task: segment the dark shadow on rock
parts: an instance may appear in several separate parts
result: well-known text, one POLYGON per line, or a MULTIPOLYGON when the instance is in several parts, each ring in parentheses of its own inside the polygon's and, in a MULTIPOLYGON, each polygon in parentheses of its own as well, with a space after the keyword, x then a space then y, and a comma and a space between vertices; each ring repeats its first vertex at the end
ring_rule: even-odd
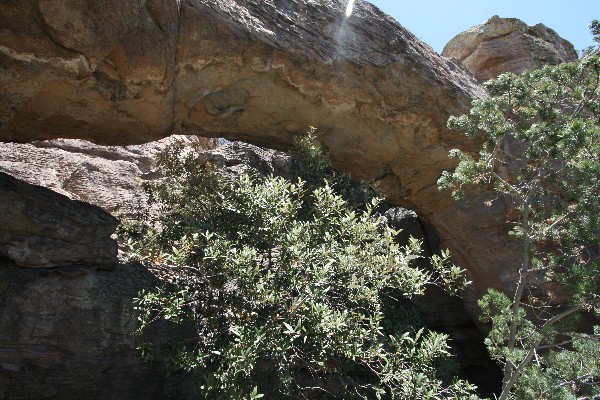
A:
MULTIPOLYGON (((460 297, 454 296, 437 286, 430 286, 422 296, 416 296, 411 300, 417 307, 426 326, 431 329, 448 335, 453 352, 457 356, 460 377, 468 380, 479 388, 478 392, 482 396, 491 398, 501 390, 502 373, 499 367, 490 357, 484 343, 484 335, 467 311, 460 297)), ((406 244, 411 236, 423 241, 423 256, 429 257, 440 252, 440 241, 434 229, 419 218, 414 211, 391 206, 384 214, 390 225, 395 229, 402 229, 397 238, 399 243, 406 244)), ((419 268, 430 269, 427 259, 421 259, 416 262, 419 268)))
MULTIPOLYGON (((64 268, 38 269, 20 268, 5 259, 0 261, 0 399, 22 400, 43 399, 75 400, 84 399, 142 400, 167 398, 174 378, 169 376, 165 363, 160 361, 145 362, 136 348, 142 339, 132 334, 137 323, 132 316, 132 300, 141 289, 152 289, 160 282, 144 267, 138 264, 118 265, 111 271, 75 266, 64 268)), ((157 341, 176 333, 170 327, 151 330, 147 339, 157 341)))
POLYGON ((0 255, 14 261, 18 266, 47 268, 57 266, 78 265, 109 266, 117 261, 117 246, 111 235, 118 224, 117 220, 99 207, 86 203, 74 200, 46 188, 21 181, 7 174, 0 172, 0 255))

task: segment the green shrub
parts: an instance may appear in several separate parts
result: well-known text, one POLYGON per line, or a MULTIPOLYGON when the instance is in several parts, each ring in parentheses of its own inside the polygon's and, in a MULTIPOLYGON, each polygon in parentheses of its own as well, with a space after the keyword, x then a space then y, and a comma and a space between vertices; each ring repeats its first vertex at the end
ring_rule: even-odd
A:
POLYGON ((165 174, 165 180, 146 184, 151 205, 147 223, 129 232, 129 256, 142 261, 166 282, 154 291, 142 292, 135 301, 141 332, 158 319, 187 324, 195 328, 193 339, 177 339, 171 355, 177 368, 190 371, 197 380, 197 398, 214 399, 357 398, 421 399, 468 398, 473 388, 464 381, 442 382, 435 366, 448 355, 447 336, 423 330, 386 334, 383 329, 382 289, 397 288, 406 296, 423 293, 426 284, 453 284, 460 280, 460 270, 448 264, 447 258, 435 258, 435 273, 411 267, 411 263, 420 256, 419 242, 415 240, 403 248, 394 241, 397 232, 386 226, 374 210, 379 200, 371 200, 364 211, 353 211, 325 180, 321 187, 308 190, 303 182, 292 183, 280 178, 262 178, 245 175, 229 181, 216 168, 201 163, 180 144, 162 153, 159 163, 165 174))

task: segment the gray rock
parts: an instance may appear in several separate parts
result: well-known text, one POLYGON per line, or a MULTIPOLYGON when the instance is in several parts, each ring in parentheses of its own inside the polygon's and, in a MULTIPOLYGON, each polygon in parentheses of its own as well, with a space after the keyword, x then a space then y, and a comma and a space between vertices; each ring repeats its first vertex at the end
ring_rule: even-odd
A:
POLYGON ((249 172, 256 172, 265 176, 270 175, 281 176, 288 179, 292 178, 291 172, 292 162, 290 156, 283 152, 264 148, 241 142, 228 142, 223 145, 206 151, 198 152, 200 159, 224 169, 228 173, 232 175, 238 175, 249 172))
POLYGON ((37 267, 44 268, 77 264, 107 267, 115 264, 117 253, 116 242, 110 238, 118 223, 116 219, 98 207, 71 199, 48 189, 26 183, 0 172, 0 256, 13 260, 18 266, 37 267))
MULTIPOLYGON (((166 399, 170 388, 166 365, 160 361, 146 363, 136 348, 143 339, 132 335, 136 325, 132 308, 132 300, 140 290, 153 288, 158 282, 145 268, 135 265, 122 265, 110 271, 77 266, 52 269, 38 269, 20 268, 9 262, 0 259, 0 371, 0 399, 13 400, 84 400, 137 400, 166 399)), ((160 333, 150 335, 170 335, 178 331, 165 329, 160 333)), ((148 336, 146 340, 155 339, 162 336, 148 336)))
POLYGON ((162 140, 141 145, 123 146, 100 146, 84 140, 72 139, 62 139, 46 141, 39 141, 27 144, 9 143, 0 143, 0 172, 4 172, 29 183, 46 187, 74 199, 91 203, 111 212, 123 208, 128 209, 134 205, 137 197, 143 197, 139 182, 143 180, 156 179, 155 166, 157 154, 175 141, 182 141, 191 149, 198 151, 214 148, 216 140, 191 136, 175 136, 162 140))

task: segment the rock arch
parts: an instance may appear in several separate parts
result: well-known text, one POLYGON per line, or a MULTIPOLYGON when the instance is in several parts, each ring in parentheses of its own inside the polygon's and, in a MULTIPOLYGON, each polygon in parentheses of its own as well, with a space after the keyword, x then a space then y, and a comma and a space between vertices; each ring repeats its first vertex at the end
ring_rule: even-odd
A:
POLYGON ((510 266, 518 262, 512 244, 504 241, 506 205, 497 199, 490 208, 481 206, 481 199, 472 195, 465 203, 457 204, 435 187, 441 172, 454 166, 447 156, 448 150, 456 147, 474 151, 478 146, 446 128, 447 117, 468 111, 472 99, 486 96, 483 89, 470 73, 452 60, 439 56, 400 25, 367 2, 358 2, 350 19, 345 17, 345 0, 298 1, 260 0, 101 0, 73 2, 66 0, 33 0, 29 2, 2 2, 0 11, 0 140, 24 142, 58 137, 87 139, 102 144, 134 144, 180 133, 236 139, 270 147, 287 148, 293 135, 315 126, 338 167, 362 179, 377 181, 391 202, 413 208, 438 231, 444 245, 452 250, 475 283, 465 300, 475 314, 475 300, 490 286, 508 290, 514 281, 510 266))

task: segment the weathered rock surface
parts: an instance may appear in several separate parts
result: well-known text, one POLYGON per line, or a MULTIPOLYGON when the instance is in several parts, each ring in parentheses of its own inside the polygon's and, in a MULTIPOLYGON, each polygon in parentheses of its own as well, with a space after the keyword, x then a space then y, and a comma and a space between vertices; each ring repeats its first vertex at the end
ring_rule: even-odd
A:
POLYGON ((291 157, 287 153, 271 149, 263 148, 242 142, 230 142, 216 148, 198 153, 200 159, 204 161, 220 167, 228 174, 232 176, 238 176, 244 173, 257 173, 267 176, 271 175, 283 177, 287 179, 291 179, 295 178, 292 171, 293 162, 291 157))
POLYGON ((485 81, 507 72, 520 73, 526 70, 538 69, 546 65, 554 65, 575 60, 579 57, 572 44, 559 36, 556 32, 542 24, 530 26, 518 19, 494 16, 484 23, 471 28, 454 37, 444 48, 442 55, 458 59, 479 81, 485 81))
POLYGON ((106 267, 116 263, 117 249, 116 242, 110 237, 118 223, 116 219, 101 209, 93 205, 73 200, 47 189, 20 181, 6 174, 0 172, 0 256, 12 260, 19 266, 36 267, 51 267, 78 264, 106 267))
POLYGON ((74 199, 91 203, 109 211, 130 207, 141 193, 138 181, 156 178, 155 167, 157 154, 176 140, 184 141, 188 147, 200 150, 213 148, 216 141, 192 136, 175 136, 152 143, 124 147, 118 146, 100 146, 84 140, 72 139, 62 139, 46 141, 39 141, 28 144, 8 143, 0 143, 0 172, 5 172, 19 179, 35 185, 46 187, 74 199))
MULTIPOLYGON (((93 265, 75 263, 71 266, 46 269, 21 268, 11 261, 0 258, 0 345, 0 399, 22 400, 39 399, 116 399, 128 400, 182 398, 186 383, 174 375, 163 361, 145 362, 136 347, 143 341, 157 343, 181 335, 185 331, 164 324, 152 330, 143 338, 132 335, 136 327, 133 311, 132 300, 140 290, 152 290, 162 283, 143 266, 135 264, 108 264, 99 260, 89 260, 93 265)), ((119 207, 141 195, 136 184, 136 173, 145 174, 145 180, 160 177, 154 169, 156 153, 175 140, 181 140, 192 149, 200 152, 207 160, 235 174, 251 168, 266 174, 275 173, 279 175, 289 173, 290 159, 282 153, 242 143, 231 143, 212 151, 196 137, 177 137, 141 146, 104 148, 81 140, 65 140, 27 144, 0 144, 1 166, 11 170, 21 178, 35 182, 71 196, 87 199, 105 208, 119 207), (106 183, 116 177, 120 178, 119 193, 102 196, 111 187, 106 183), (68 185, 59 185, 65 176, 71 176, 68 185), (82 168, 75 177, 71 169, 78 165, 82 168)), ((111 222, 108 236, 114 229, 114 219, 94 206, 71 200, 47 189, 23 183, 0 172, 0 207, 16 205, 5 194, 19 193, 18 200, 24 203, 30 199, 45 199, 51 206, 41 215, 37 202, 26 203, 22 209, 0 218, 0 238, 4 238, 3 228, 12 218, 35 255, 44 255, 44 244, 66 230, 88 238, 90 233, 69 225, 71 214, 77 221, 84 220, 91 210, 111 222), (36 218, 50 219, 51 224, 21 222, 33 212, 36 218)), ((83 248, 93 254, 94 247, 87 243, 83 248)), ((52 242, 52 249, 59 252, 63 249, 52 242)))
POLYGON ((75 137, 108 144, 127 144, 159 138, 175 132, 207 133, 252 138, 270 146, 289 144, 289 134, 304 131, 311 122, 327 129, 337 136, 346 131, 357 130, 369 141, 395 127, 424 127, 437 110, 446 114, 467 105, 473 95, 481 95, 480 89, 469 77, 370 4, 359 1, 351 18, 345 19, 346 0, 295 1, 195 0, 182 1, 166 0, 99 1, 38 0, 31 2, 3 2, 0 6, 0 82, 1 92, 0 139, 22 141, 59 137, 75 137), (430 115, 423 114, 424 104, 429 104, 430 115))
MULTIPOLYGON (((133 265, 121 265, 110 271, 77 266, 52 269, 38 269, 20 268, 9 262, 0 259, 0 372, 0 399, 13 400, 59 400, 102 399, 130 400, 167 399, 169 379, 164 379, 168 371, 163 363, 144 363, 136 347, 142 339, 132 335, 136 323, 131 317, 132 310, 131 301, 141 289, 152 289, 158 282, 144 267, 133 265)), ((168 330, 159 335, 169 334, 168 330)), ((145 339, 159 338, 152 336, 145 339)))

